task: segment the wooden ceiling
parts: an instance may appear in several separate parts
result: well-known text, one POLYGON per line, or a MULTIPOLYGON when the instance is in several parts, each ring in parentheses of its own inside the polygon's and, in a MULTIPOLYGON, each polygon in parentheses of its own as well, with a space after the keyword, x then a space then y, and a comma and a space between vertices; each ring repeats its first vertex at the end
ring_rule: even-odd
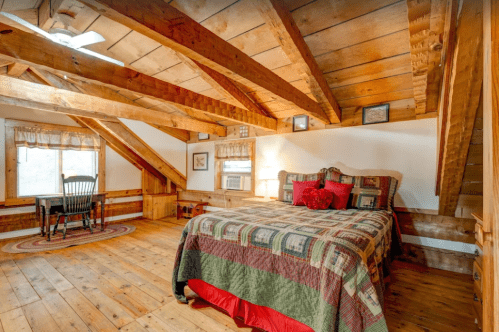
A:
MULTIPOLYGON (((147 109, 225 126, 246 123, 264 130, 275 130, 270 118, 277 118, 277 128, 289 128, 292 116, 300 114, 312 115, 311 124, 319 127, 360 125, 363 106, 390 103, 391 121, 404 120, 436 116, 443 70, 441 65, 445 48, 446 0, 371 0, 315 0, 214 0, 210 1, 188 0, 165 1, 164 6, 178 10, 226 42, 219 47, 224 50, 242 52, 255 62, 241 60, 241 66, 251 66, 260 77, 250 77, 236 71, 237 62, 233 67, 216 65, 205 55, 194 57, 165 46, 166 42, 159 38, 152 38, 151 27, 138 24, 127 24, 102 10, 98 12, 91 8, 113 4, 111 0, 4 0, 2 10, 12 12, 34 23, 34 13, 39 14, 36 23, 45 30, 55 27, 63 27, 56 12, 68 13, 76 18, 71 27, 75 32, 96 31, 107 40, 89 47, 89 49, 123 61, 129 69, 236 107, 217 113, 169 102, 155 96, 123 89, 116 85, 108 86, 137 105, 147 109), (245 116, 236 119, 232 114, 241 110, 248 110, 245 116)), ((152 1, 129 1, 145 8, 152 1)), ((18 27, 7 19, 1 19, 2 23, 18 27)), ((11 69, 22 72, 23 67, 11 69)), ((139 17, 143 13, 133 12, 139 17)))

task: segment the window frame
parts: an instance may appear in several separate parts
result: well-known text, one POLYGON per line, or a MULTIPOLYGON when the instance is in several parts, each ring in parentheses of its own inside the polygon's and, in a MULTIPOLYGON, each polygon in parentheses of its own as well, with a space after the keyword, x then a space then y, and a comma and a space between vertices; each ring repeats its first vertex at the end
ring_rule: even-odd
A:
MULTIPOLYGON (((22 126, 36 127, 48 130, 52 130, 83 133, 95 135, 95 133, 89 129, 85 128, 34 122, 9 119, 5 119, 5 206, 26 205, 35 204, 35 196, 27 197, 18 197, 18 151, 15 142, 14 128, 22 126)), ((98 193, 105 192, 106 143, 104 139, 100 138, 100 147, 97 158, 98 164, 98 193)))
MULTIPOLYGON (((220 194, 224 194, 238 196, 246 196, 253 197, 255 194, 255 187, 256 165, 255 159, 256 153, 256 139, 246 139, 242 140, 237 140, 223 141, 227 143, 232 142, 232 143, 241 142, 252 142, 252 148, 251 161, 252 167, 251 171, 251 190, 247 191, 239 190, 230 190, 222 189, 222 175, 227 173, 223 173, 223 162, 227 160, 217 160, 215 157, 215 192, 220 194)), ((239 175, 250 174, 250 173, 236 173, 239 175)))

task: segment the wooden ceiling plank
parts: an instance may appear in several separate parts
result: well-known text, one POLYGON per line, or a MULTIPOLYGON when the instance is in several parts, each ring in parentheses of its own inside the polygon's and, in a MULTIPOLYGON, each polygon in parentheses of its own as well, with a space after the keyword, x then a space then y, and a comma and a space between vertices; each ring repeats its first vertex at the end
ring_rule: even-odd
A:
POLYGON ((452 76, 450 84, 450 94, 449 105, 446 118, 442 120, 446 122, 446 129, 444 137, 442 164, 441 169, 439 214, 453 216, 456 210, 462 181, 466 164, 467 155, 473 132, 473 127, 480 99, 483 77, 483 66, 482 1, 464 1, 456 34, 457 38, 452 69, 452 76))
POLYGON ((221 94, 226 95, 228 99, 237 103, 241 103, 246 109, 262 115, 269 116, 268 112, 258 104, 249 96, 239 88, 238 84, 227 77, 212 69, 204 65, 181 54, 178 54, 178 57, 193 70, 197 72, 202 78, 221 94))
POLYGON ((99 120, 98 122, 113 133, 121 142, 129 147, 143 158, 168 179, 169 179, 179 187, 186 190, 187 181, 186 177, 160 156, 148 145, 127 127, 122 123, 102 121, 99 120))
POLYGON ((188 107, 192 109, 214 114, 221 117, 248 125, 261 127, 267 130, 276 130, 277 123, 274 119, 218 101, 160 80, 137 72, 131 69, 119 66, 54 43, 41 37, 32 35, 0 23, 0 31, 13 31, 7 34, 3 34, 0 43, 0 54, 4 59, 17 61, 24 64, 42 68, 55 73, 78 79, 84 79, 109 86, 116 90, 127 90, 166 102, 170 102, 188 107))
POLYGON ((161 0, 140 1, 128 0, 121 1, 105 0, 79 0, 105 16, 130 28, 211 68, 237 81, 237 78, 243 78, 273 93, 281 98, 292 102, 306 113, 325 123, 330 123, 321 106, 267 68, 257 62, 244 53, 170 5, 161 0))
POLYGON ((13 63, 9 65, 8 66, 7 74, 10 76, 15 77, 20 77, 29 67, 29 66, 24 64, 18 63, 13 63))
POLYGON ((177 128, 209 133, 222 136, 226 135, 226 131, 225 127, 179 116, 172 115, 162 112, 150 110, 144 111, 143 108, 88 95, 23 81, 13 78, 2 76, 0 81, 3 85, 0 88, 1 104, 20 105, 30 108, 63 113, 110 120, 115 117, 119 117, 146 122, 147 123, 151 122, 177 128))
POLYGON ((416 103, 416 113, 421 114, 426 112, 427 89, 428 81, 428 69, 429 47, 431 7, 431 0, 407 0, 410 39, 411 47, 411 58, 413 74, 414 96, 416 103))
POLYGON ((301 74, 303 79, 307 82, 310 89, 324 112, 332 123, 339 123, 341 120, 341 109, 326 81, 316 61, 309 48, 305 42, 288 8, 283 0, 258 0, 256 4, 270 29, 280 44, 282 48, 295 67, 301 74))

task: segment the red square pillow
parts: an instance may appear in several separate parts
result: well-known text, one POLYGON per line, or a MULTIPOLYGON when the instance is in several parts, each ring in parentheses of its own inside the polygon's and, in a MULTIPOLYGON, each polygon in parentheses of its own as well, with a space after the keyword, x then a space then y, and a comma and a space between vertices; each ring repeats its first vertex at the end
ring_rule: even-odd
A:
POLYGON ((355 184, 347 184, 339 183, 332 181, 326 180, 325 189, 333 193, 333 201, 331 207, 334 209, 341 210, 346 209, 350 194, 355 184))
POLYGON ((314 210, 323 210, 329 208, 333 200, 333 193, 327 190, 323 189, 317 189, 311 187, 304 189, 303 196, 303 200, 308 208, 314 210))
POLYGON ((304 201, 303 200, 303 193, 306 188, 312 187, 316 189, 319 189, 320 185, 320 180, 315 180, 317 181, 293 181, 293 205, 301 205, 301 206, 305 205, 304 201))

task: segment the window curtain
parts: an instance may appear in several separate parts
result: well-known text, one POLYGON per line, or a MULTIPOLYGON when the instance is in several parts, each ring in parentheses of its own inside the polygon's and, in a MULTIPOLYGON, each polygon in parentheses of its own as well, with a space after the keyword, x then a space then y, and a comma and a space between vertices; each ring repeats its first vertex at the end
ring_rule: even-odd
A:
POLYGON ((231 160, 238 161, 247 161, 252 159, 253 147, 254 142, 250 141, 248 142, 220 143, 215 146, 215 159, 221 161, 231 160))
POLYGON ((15 127, 15 141, 16 147, 21 147, 47 149, 64 150, 88 151, 99 150, 100 148, 100 139, 98 135, 94 135, 77 132, 46 130, 41 128, 21 127, 15 127))

